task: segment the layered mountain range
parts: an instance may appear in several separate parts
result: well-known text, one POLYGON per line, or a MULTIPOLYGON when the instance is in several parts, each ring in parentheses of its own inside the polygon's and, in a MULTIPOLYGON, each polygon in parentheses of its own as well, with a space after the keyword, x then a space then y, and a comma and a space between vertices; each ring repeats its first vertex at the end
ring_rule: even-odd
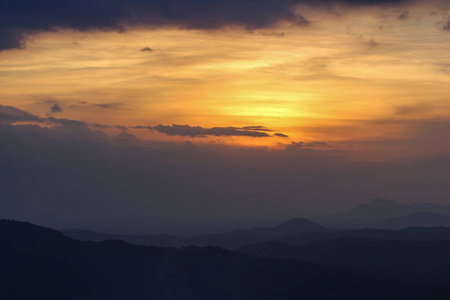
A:
MULTIPOLYGON (((165 300, 169 299, 190 300, 239 300, 354 299, 430 299, 429 296, 445 295, 446 288, 427 284, 415 286, 409 281, 387 279, 383 276, 343 268, 329 267, 287 259, 260 258, 212 247, 190 247, 179 249, 131 245, 122 241, 88 242, 77 241, 67 237, 56 231, 23 222, 0 220, 0 263, 0 298, 5 300, 22 299, 32 300, 81 299, 104 300, 142 299, 165 300)), ((445 299, 437 297, 432 299, 445 299)))
POLYGON ((295 218, 274 227, 266 227, 247 230, 240 229, 222 233, 202 234, 190 237, 167 235, 123 235, 98 233, 86 230, 72 229, 61 230, 65 235, 78 240, 91 241, 122 240, 133 244, 144 245, 150 245, 166 247, 183 247, 192 245, 199 246, 214 246, 229 249, 237 249, 244 246, 269 241, 278 241, 299 244, 317 240, 341 237, 360 237, 395 238, 408 236, 415 239, 431 238, 435 236, 445 238, 450 235, 446 229, 435 229, 433 233, 427 232, 426 227, 450 227, 450 207, 436 204, 415 204, 403 205, 395 201, 376 198, 368 203, 356 207, 348 211, 339 214, 316 218, 323 224, 336 225, 339 229, 329 226, 325 227, 308 219, 300 218, 295 218), (388 229, 395 230, 404 229, 411 227, 425 227, 416 233, 414 229, 396 232, 378 230, 361 230, 367 228, 388 229))
POLYGON ((450 292, 450 228, 445 226, 449 216, 445 214, 447 207, 435 205, 403 205, 390 201, 378 199, 341 214, 343 220, 363 218, 372 222, 384 222, 384 228, 395 225, 403 229, 362 228, 333 229, 302 218, 295 218, 276 226, 184 237, 165 235, 123 235, 105 234, 75 229, 58 231, 19 221, 0 220, 0 299, 13 300, 17 299, 38 300, 74 299, 117 300, 122 299, 229 300, 328 299, 332 300, 371 299, 375 300, 410 299, 447 299, 450 292), (408 225, 424 225, 414 227, 408 225))

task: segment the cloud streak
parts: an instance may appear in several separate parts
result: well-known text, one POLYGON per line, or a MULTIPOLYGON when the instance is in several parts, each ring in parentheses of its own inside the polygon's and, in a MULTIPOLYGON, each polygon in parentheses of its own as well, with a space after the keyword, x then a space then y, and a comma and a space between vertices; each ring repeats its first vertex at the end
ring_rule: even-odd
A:
POLYGON ((139 49, 139 51, 144 52, 152 52, 153 50, 152 49, 148 47, 144 47, 144 48, 139 49))
POLYGON ((97 103, 92 105, 96 107, 98 108, 107 109, 117 109, 123 106, 124 106, 124 104, 119 102, 116 102, 112 103, 97 103))
POLYGON ((288 138, 288 135, 287 135, 280 133, 275 133, 274 136, 285 138, 288 138))
POLYGON ((266 128, 261 126, 241 127, 243 128, 235 127, 221 127, 205 128, 198 126, 195 127, 187 125, 180 125, 174 124, 170 126, 160 124, 156 126, 152 127, 152 129, 165 134, 173 136, 175 135, 182 136, 194 137, 217 136, 237 136, 258 137, 256 138, 265 137, 270 137, 270 135, 263 131, 269 130, 266 128))

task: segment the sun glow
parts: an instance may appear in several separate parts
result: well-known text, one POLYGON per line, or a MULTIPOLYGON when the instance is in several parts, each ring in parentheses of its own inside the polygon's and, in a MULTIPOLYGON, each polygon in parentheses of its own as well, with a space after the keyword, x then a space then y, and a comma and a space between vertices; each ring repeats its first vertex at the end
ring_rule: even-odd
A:
MULTIPOLYGON (((436 16, 429 15, 419 19, 409 19, 401 22, 396 19, 378 19, 374 11, 369 9, 362 14, 343 13, 343 17, 330 16, 306 28, 283 24, 263 30, 248 31, 241 28, 228 28, 214 31, 188 30, 167 27, 158 29, 130 28, 124 33, 98 31, 84 32, 65 30, 38 34, 28 41, 26 50, 0 51, 0 96, 3 105, 12 105, 44 117, 49 111, 49 103, 59 103, 63 108, 58 117, 81 120, 86 122, 128 126, 154 126, 160 124, 186 124, 205 128, 235 126, 262 126, 289 136, 287 143, 300 139, 338 141, 348 141, 406 136, 410 127, 392 121, 393 130, 374 125, 378 119, 416 119, 418 108, 422 109, 421 120, 448 116, 448 67, 450 63, 445 47, 450 41, 450 34, 429 25, 437 22, 436 16), (416 31, 419 25, 421 37, 426 34, 426 43, 419 42, 416 31), (361 128, 366 130, 365 134, 359 133, 361 128)), ((277 138, 209 137, 209 141, 274 147, 280 143, 277 138)), ((182 140, 186 138, 149 132, 136 134, 159 140, 182 140)), ((318 12, 309 10, 309 19, 319 18, 318 12)))

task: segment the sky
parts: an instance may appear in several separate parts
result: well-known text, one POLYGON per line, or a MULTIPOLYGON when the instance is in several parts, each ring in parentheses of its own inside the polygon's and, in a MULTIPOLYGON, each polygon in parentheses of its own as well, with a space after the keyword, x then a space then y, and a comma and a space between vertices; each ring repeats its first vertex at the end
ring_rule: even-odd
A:
POLYGON ((336 212, 378 196, 405 202, 431 202, 449 204, 450 155, 450 5, 447 1, 349 0, 345 1, 269 0, 236 1, 210 0, 59 0, 4 0, 0 5, 0 217, 24 220, 59 228, 75 227, 113 232, 155 232, 188 233, 276 223, 289 218, 336 212))

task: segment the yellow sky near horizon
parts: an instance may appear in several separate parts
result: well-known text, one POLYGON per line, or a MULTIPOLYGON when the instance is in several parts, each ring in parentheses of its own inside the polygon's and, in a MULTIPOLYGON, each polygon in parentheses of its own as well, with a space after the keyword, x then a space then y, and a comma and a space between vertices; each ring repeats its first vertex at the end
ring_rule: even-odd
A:
MULTIPOLYGON (((131 28, 126 32, 80 32, 68 30, 41 33, 30 38, 25 49, 0 51, 0 104, 13 106, 41 116, 48 114, 52 103, 59 103, 64 111, 53 116, 103 124, 131 126, 147 126, 181 124, 206 127, 246 126, 259 125, 290 136, 286 138, 216 137, 196 138, 199 142, 214 141, 219 143, 274 147, 300 141, 324 141, 340 149, 369 149, 372 154, 390 141, 417 140, 417 144, 407 142, 404 146, 417 145, 417 152, 431 154, 450 149, 450 145, 439 143, 431 147, 419 144, 419 134, 424 134, 421 128, 448 121, 450 110, 448 95, 450 81, 450 32, 438 28, 445 15, 433 13, 432 7, 417 6, 409 8, 409 17, 401 21, 398 17, 403 11, 374 9, 346 12, 340 16, 312 10, 307 12, 312 25, 300 27, 284 24, 251 32, 238 28, 205 31, 197 30, 131 28), (153 51, 139 51, 147 46, 153 51)), ((183 140, 176 137, 148 131, 130 130, 142 138, 162 140, 183 140)))

